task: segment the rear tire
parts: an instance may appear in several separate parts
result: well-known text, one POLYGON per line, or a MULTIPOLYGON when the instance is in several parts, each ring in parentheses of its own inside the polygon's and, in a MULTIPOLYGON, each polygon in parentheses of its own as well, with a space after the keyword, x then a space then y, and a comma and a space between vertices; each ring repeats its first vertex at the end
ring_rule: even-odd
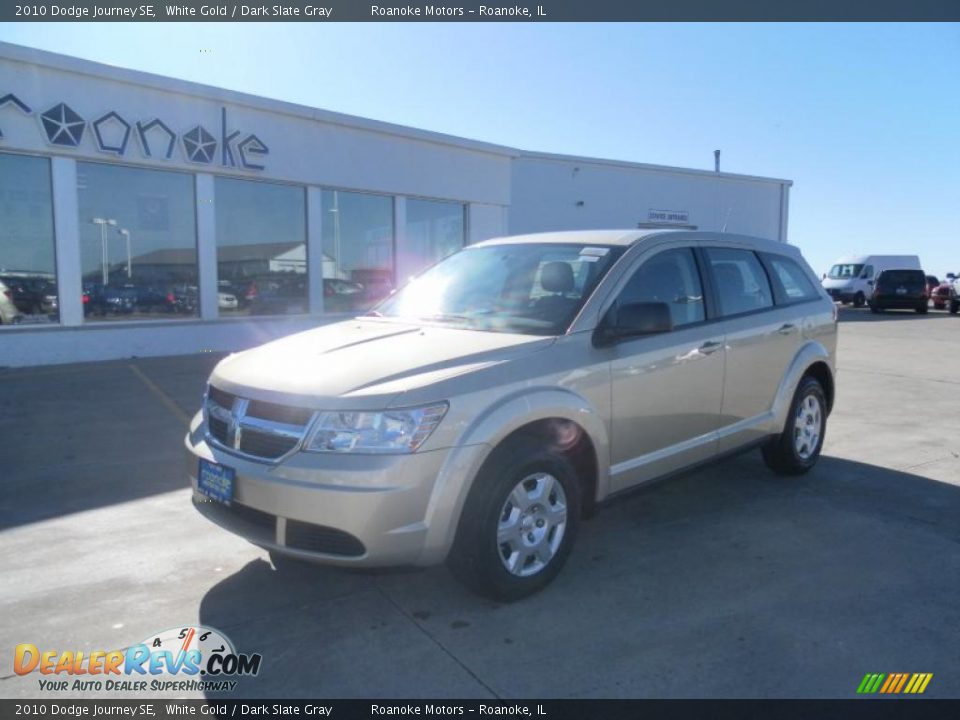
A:
POLYGON ((949 313, 956 315, 960 309, 960 300, 954 299, 949 302, 949 313))
POLYGON ((883 308, 878 305, 874 304, 871 304, 870 308, 871 312, 877 314, 883 312, 883 308))
POLYGON ((865 295, 861 292, 857 292, 855 296, 853 301, 854 307, 858 308, 862 307, 865 303, 865 295))
POLYGON ((827 404, 823 389, 819 381, 810 376, 805 376, 800 382, 790 407, 786 424, 782 433, 769 441, 762 449, 763 458, 768 467, 777 474, 788 476, 800 475, 809 471, 816 463, 820 455, 825 434, 827 415, 827 404))
POLYGON ((447 564, 458 580, 477 593, 501 601, 512 602, 528 596, 544 588, 559 574, 575 542, 581 511, 581 487, 574 468, 565 455, 549 450, 546 441, 531 437, 519 437, 496 449, 475 479, 464 506, 456 536, 447 564))
POLYGON ((918 314, 927 314, 929 309, 928 304, 924 303, 923 305, 919 306, 915 309, 918 314))

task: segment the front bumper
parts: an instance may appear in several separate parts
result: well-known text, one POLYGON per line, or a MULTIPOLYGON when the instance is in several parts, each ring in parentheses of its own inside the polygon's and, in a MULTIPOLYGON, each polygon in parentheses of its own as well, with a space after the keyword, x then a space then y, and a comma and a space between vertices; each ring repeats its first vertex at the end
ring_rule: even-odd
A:
POLYGON ((278 464, 261 463, 238 457, 208 441, 198 416, 185 440, 185 469, 192 485, 194 507, 209 520, 259 546, 304 559, 344 566, 432 565, 443 561, 449 551, 468 485, 486 454, 487 445, 477 445, 400 455, 340 455, 299 452, 278 464), (235 468, 234 498, 229 506, 211 500, 197 490, 199 457, 235 468))

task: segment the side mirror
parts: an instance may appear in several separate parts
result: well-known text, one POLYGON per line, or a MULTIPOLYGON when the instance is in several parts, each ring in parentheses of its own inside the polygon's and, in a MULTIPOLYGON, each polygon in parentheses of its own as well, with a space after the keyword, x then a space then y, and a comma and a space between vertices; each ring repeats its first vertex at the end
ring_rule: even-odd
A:
POLYGON ((669 304, 660 302, 638 302, 613 307, 601 323, 595 334, 595 343, 599 345, 612 344, 620 340, 673 331, 673 325, 669 304))

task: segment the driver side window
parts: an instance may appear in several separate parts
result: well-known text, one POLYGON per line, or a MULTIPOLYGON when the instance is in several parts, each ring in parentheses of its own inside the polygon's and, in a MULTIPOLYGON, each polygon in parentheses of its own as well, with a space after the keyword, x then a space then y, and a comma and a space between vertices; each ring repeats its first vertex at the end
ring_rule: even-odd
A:
POLYGON ((659 253, 648 259, 639 267, 618 296, 617 305, 644 302, 658 302, 667 303, 670 309, 673 324, 675 328, 704 321, 705 315, 703 291, 696 262, 691 248, 674 248, 659 253))
POLYGON ((861 274, 861 279, 873 279, 873 265, 866 265, 863 270, 861 274))

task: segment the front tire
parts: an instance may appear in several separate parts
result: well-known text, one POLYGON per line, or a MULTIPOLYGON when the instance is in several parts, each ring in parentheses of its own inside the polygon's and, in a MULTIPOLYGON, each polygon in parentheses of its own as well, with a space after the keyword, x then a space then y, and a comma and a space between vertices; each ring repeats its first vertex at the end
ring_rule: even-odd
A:
POLYGON ((853 301, 854 307, 859 308, 863 307, 865 303, 865 295, 861 292, 857 292, 855 296, 853 301))
POLYGON ((454 575, 469 588, 482 595, 506 602, 516 601, 541 590, 559 574, 571 550, 578 530, 581 507, 581 488, 574 468, 565 456, 549 449, 544 441, 530 436, 511 441, 497 449, 476 477, 465 504, 454 544, 447 562, 454 575))
POLYGON ((954 299, 949 302, 949 313, 955 315, 960 311, 960 300, 954 299))
POLYGON ((763 458, 768 467, 777 474, 790 476, 804 474, 814 466, 819 458, 826 430, 827 406, 825 395, 821 384, 814 377, 806 376, 801 381, 795 393, 783 432, 769 441, 762 449, 763 458))

